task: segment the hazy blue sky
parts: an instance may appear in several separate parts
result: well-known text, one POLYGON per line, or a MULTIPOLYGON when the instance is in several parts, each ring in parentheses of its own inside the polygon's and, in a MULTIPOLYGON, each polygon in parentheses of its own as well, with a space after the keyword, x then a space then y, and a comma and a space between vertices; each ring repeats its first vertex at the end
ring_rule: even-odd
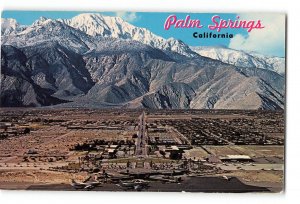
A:
MULTIPOLYGON (((285 51, 284 36, 282 34, 271 41, 267 38, 268 43, 264 46, 263 44, 266 40, 266 36, 274 35, 271 32, 278 36, 276 29, 271 29, 267 26, 262 30, 251 31, 252 34, 248 33, 245 29, 224 29, 219 33, 230 33, 236 36, 232 39, 228 38, 220 39, 215 38, 207 39, 193 38, 192 34, 196 31, 199 33, 208 32, 212 32, 207 27, 207 25, 212 24, 211 19, 212 15, 218 15, 223 19, 235 19, 238 14, 234 13, 195 13, 158 13, 128 12, 101 12, 101 14, 112 16, 119 16, 136 26, 146 28, 150 30, 154 33, 167 39, 171 37, 182 40, 189 45, 196 46, 226 46, 238 49, 247 49, 260 52, 264 54, 282 56, 284 56, 285 51), (168 30, 164 30, 164 23, 167 17, 172 14, 176 14, 178 19, 179 17, 183 19, 189 14, 192 19, 201 19, 201 24, 205 26, 201 29, 194 28, 184 29, 176 29, 172 28, 168 30), (266 35, 257 34, 255 35, 255 32, 264 32, 266 35), (249 35, 254 35, 253 37, 249 35)), ((23 25, 30 25, 37 19, 42 16, 53 19, 61 18, 66 19, 71 18, 83 12, 81 11, 77 12, 65 11, 3 11, 2 16, 4 18, 13 18, 23 25)), ((279 23, 271 22, 272 26, 277 26, 282 30, 284 30, 284 21, 279 23)), ((262 14, 257 16, 264 21, 264 15, 262 14)), ((269 23, 273 16, 267 19, 269 23)), ((88 13, 100 13, 98 12, 93 12, 89 11, 88 13)), ((212 31, 213 33, 217 33, 216 31, 212 31)), ((276 18, 278 15, 274 14, 276 18)), ((255 17, 257 17, 256 13, 255 17)))

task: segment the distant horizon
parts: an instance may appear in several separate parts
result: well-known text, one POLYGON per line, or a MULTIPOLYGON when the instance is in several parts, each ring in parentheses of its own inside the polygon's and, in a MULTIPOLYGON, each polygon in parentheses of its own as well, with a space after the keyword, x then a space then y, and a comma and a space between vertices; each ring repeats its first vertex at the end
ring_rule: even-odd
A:
MULTIPOLYGON (((212 31, 204 27, 200 30, 196 28, 178 29, 170 28, 169 30, 165 30, 163 26, 166 18, 173 13, 167 13, 159 12, 161 13, 145 12, 96 12, 90 11, 86 12, 76 11, 12 11, 8 10, 2 12, 1 18, 13 18, 21 25, 28 26, 41 17, 45 17, 51 19, 69 19, 84 13, 91 13, 114 17, 119 16, 125 21, 137 27, 146 28, 156 35, 160 36, 166 39, 173 38, 178 39, 190 46, 223 47, 238 50, 251 51, 260 53, 269 56, 285 57, 285 30, 284 35, 281 33, 271 33, 271 35, 277 34, 279 36, 274 38, 274 42, 267 42, 266 46, 260 45, 266 42, 265 38, 270 35, 270 33, 262 34, 254 34, 262 31, 253 31, 249 33, 244 29, 230 29, 230 31, 234 36, 233 38, 219 38, 201 39, 192 37, 192 33, 196 31, 200 33, 206 32, 210 32, 212 31), (259 40, 260 37, 264 39, 259 40)), ((224 19, 233 19, 240 14, 234 13, 175 13, 179 18, 183 18, 187 15, 189 15, 193 18, 200 18, 204 24, 208 24, 212 15, 219 15, 224 19)), ((273 23, 271 31, 283 30, 280 28, 285 27, 285 20, 282 23, 275 28, 273 23)), ((267 14, 266 21, 269 22, 273 15, 281 17, 280 14, 267 14)), ((245 20, 250 15, 258 15, 256 14, 245 15, 245 20)), ((260 18, 264 19, 264 15, 261 13, 260 18)), ((226 31, 221 31, 220 33, 230 32, 226 31)))

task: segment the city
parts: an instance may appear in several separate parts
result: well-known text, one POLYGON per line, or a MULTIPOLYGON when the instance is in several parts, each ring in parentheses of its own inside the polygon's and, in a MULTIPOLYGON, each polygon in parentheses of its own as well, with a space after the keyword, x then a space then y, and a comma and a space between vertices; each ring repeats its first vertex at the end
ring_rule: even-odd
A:
POLYGON ((107 109, 91 109, 1 108, 0 146, 1 150, 0 161, 0 187, 7 189, 63 190, 134 191, 176 191, 199 192, 279 192, 283 190, 284 170, 284 111, 224 110, 191 110, 107 109))

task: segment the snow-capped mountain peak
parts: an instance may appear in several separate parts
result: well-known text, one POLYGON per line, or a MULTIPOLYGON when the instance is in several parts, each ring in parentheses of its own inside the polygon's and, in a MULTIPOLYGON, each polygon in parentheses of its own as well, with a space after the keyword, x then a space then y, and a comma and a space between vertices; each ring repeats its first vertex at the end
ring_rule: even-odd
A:
POLYGON ((11 20, 7 22, 2 20, 3 27, 7 29, 3 30, 2 28, 2 33, 9 35, 11 33, 17 33, 21 35, 25 35, 28 33, 35 32, 39 33, 39 29, 48 29, 51 33, 53 29, 59 23, 69 26, 86 34, 92 37, 98 36, 108 38, 112 38, 130 40, 134 40, 153 47, 156 48, 168 51, 175 52, 181 55, 191 57, 199 55, 190 49, 188 45, 179 40, 173 38, 167 40, 153 33, 149 30, 145 28, 137 27, 125 21, 119 17, 109 16, 105 16, 101 14, 97 13, 84 13, 76 16, 70 19, 50 19, 43 17, 41 17, 37 20, 30 26, 26 27, 26 29, 19 30, 17 31, 16 27, 19 27, 16 21, 11 20))
POLYGON ((19 26, 18 22, 14 19, 10 18, 1 18, 1 35, 7 35, 15 31, 16 31, 19 26))
MULTIPOLYGON (((89 50, 97 49, 97 43, 93 43, 93 38, 99 36, 105 38, 113 38, 123 40, 134 40, 150 46, 156 48, 163 50, 167 52, 177 59, 181 58, 175 53, 177 53, 183 56, 192 57, 199 57, 199 55, 217 60, 240 67, 253 67, 262 68, 274 71, 284 76, 285 68, 285 58, 267 56, 256 53, 231 49, 224 47, 191 47, 180 40, 173 38, 165 39, 153 33, 148 29, 135 26, 125 21, 121 17, 107 16, 97 13, 82 13, 70 19, 57 19, 55 20, 42 17, 35 21, 31 26, 25 27, 20 26, 15 19, 1 19, 2 30, 1 28, 2 36, 7 36, 12 34, 16 34, 20 35, 19 38, 26 38, 27 41, 16 41, 13 43, 22 44, 27 44, 28 40, 32 43, 36 42, 47 41, 48 37, 43 36, 37 37, 42 31, 44 29, 48 31, 48 35, 56 35, 59 41, 59 36, 63 35, 68 36, 69 41, 73 39, 72 44, 74 43, 78 45, 80 44, 80 52, 85 52, 89 50), (29 36, 20 37, 23 35, 29 35, 29 36)), ((3 38, 2 43, 8 43, 13 39, 7 38, 3 38)), ((70 44, 66 40, 63 45, 70 44)))
POLYGON ((48 20, 48 22, 52 19, 49 19, 45 17, 41 16, 43 17, 41 17, 32 24, 32 26, 36 26, 41 25, 46 21, 48 20))
POLYGON ((253 67, 266 69, 274 71, 282 75, 284 75, 285 71, 285 58, 281 57, 272 56, 268 56, 253 52, 247 52, 245 51, 232 49, 224 47, 204 46, 201 46, 197 47, 191 47, 192 50, 202 56, 217 60, 240 67, 253 67))
POLYGON ((143 28, 137 27, 125 21, 119 17, 106 16, 99 14, 89 13, 85 13, 74 17, 71 19, 59 19, 59 21, 63 22, 72 27, 80 30, 91 36, 99 36, 116 38, 125 39, 129 39, 138 41, 156 48, 176 52, 182 55, 189 56, 195 55, 195 53, 185 44, 181 41, 175 39, 171 39, 167 40, 161 37, 156 35, 147 29, 143 28))
POLYGON ((40 29, 48 29, 49 32, 52 32, 53 28, 57 26, 59 24, 61 24, 62 23, 56 20, 50 19, 44 17, 40 17, 39 19, 35 21, 32 25, 28 26, 27 28, 17 34, 21 35, 25 35, 32 32, 36 32, 34 33, 31 34, 33 35, 38 34, 40 29))
MULTIPOLYGON (((128 27, 127 23, 122 20, 121 18, 117 17, 112 17, 104 16, 100 14, 86 13, 73 17, 72 19, 60 19, 58 20, 67 24, 72 27, 76 28, 92 36, 100 35, 106 37, 106 36, 113 37, 118 38, 116 37, 121 37, 122 32, 126 26, 127 27, 128 27)), ((130 30, 133 27, 129 27, 130 30)))

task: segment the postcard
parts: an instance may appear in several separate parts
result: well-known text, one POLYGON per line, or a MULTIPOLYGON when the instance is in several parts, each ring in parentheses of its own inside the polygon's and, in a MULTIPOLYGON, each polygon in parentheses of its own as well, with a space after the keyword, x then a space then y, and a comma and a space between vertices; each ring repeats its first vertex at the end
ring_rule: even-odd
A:
POLYGON ((285 137, 286 15, 282 13, 180 13, 165 12, 38 11, 4 10, 1 17, 1 81, 0 126, 0 189, 32 190, 115 191, 238 193, 261 192, 278 193, 284 190, 285 137))

